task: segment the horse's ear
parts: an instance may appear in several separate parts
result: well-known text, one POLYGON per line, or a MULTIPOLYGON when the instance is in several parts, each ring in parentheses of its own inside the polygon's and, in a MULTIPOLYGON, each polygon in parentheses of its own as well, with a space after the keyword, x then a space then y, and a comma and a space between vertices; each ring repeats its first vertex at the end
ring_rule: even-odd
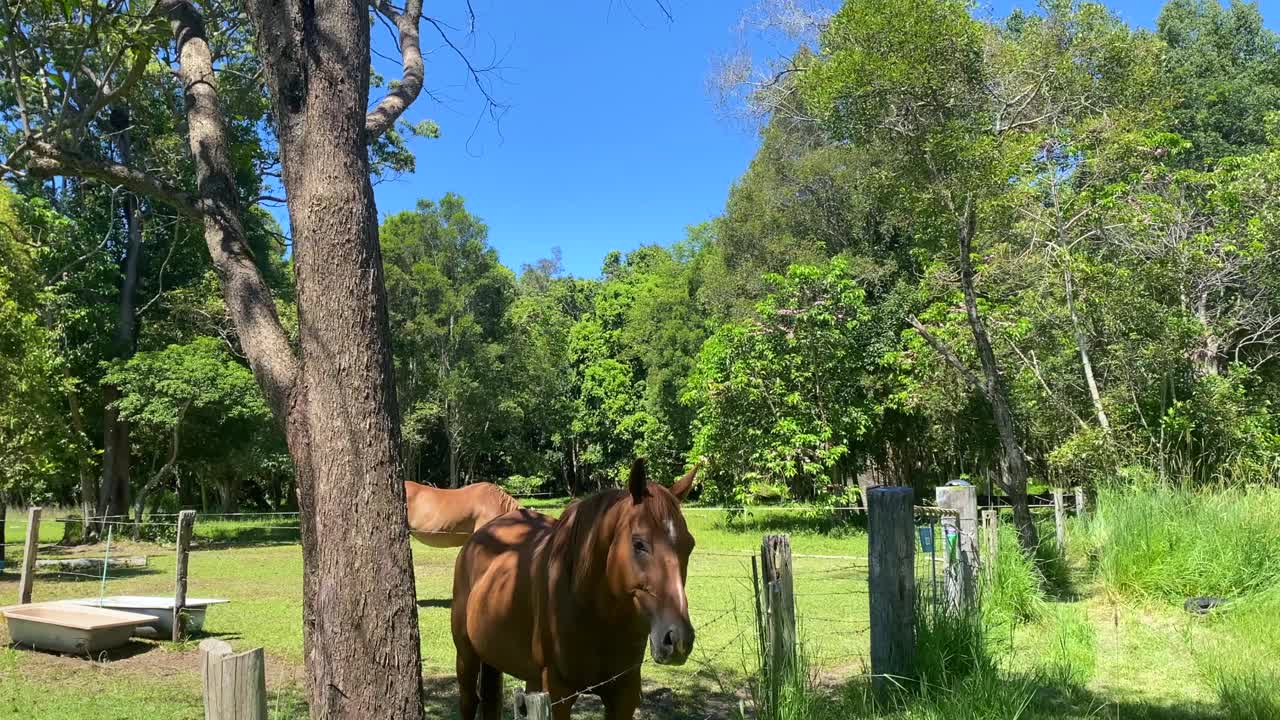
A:
POLYGON ((645 460, 642 458, 637 458, 632 464, 629 477, 628 489, 635 503, 641 503, 644 498, 648 496, 648 483, 645 466, 645 460))
POLYGON ((700 468, 706 461, 706 457, 699 457, 689 472, 680 479, 672 486, 670 490, 677 500, 682 503, 686 500, 692 488, 698 472, 700 468))

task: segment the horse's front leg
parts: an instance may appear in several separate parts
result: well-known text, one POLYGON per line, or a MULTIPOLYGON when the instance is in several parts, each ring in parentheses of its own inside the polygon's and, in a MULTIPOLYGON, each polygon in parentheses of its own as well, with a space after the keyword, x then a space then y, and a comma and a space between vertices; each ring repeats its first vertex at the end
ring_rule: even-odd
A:
POLYGON ((611 683, 600 695, 605 707, 605 720, 633 720, 635 713, 639 706, 641 697, 641 671, 637 668, 611 683))
POLYGON ((572 708, 577 698, 577 694, 570 692, 564 684, 557 681, 550 669, 546 668, 542 673, 542 682, 540 688, 531 688, 532 683, 526 683, 526 691, 547 691, 551 704, 552 720, 570 720, 572 708))

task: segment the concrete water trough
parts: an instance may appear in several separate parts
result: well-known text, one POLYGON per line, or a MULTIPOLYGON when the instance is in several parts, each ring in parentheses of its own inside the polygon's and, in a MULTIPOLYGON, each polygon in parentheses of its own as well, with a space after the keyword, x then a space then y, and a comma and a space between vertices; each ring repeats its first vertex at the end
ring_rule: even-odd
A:
POLYGON ((11 642, 17 645, 64 653, 83 654, 112 649, 124 645, 136 628, 154 620, 151 616, 102 608, 53 603, 38 603, 0 608, 0 612, 6 619, 11 642))
MULTIPOLYGON (((173 614, 174 598, 158 596, 109 596, 101 598, 94 598, 60 601, 66 604, 146 615, 149 619, 147 623, 136 628, 133 633, 142 637, 171 637, 173 626, 173 614)), ((194 598, 187 598, 184 608, 187 618, 184 630, 188 633, 197 633, 202 629, 207 608, 212 605, 227 603, 226 599, 194 598)))

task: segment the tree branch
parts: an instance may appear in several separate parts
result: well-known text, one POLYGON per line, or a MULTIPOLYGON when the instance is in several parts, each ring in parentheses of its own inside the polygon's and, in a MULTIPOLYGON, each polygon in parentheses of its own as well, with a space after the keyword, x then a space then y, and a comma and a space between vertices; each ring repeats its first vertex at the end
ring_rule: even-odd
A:
POLYGON ((980 393, 990 401, 990 396, 986 387, 977 377, 942 340, 933 335, 914 315, 907 316, 907 321, 928 344, 949 364, 953 367, 972 388, 980 393))
POLYGON ((144 195, 169 204, 181 213, 193 217, 202 217, 207 214, 207 209, 202 201, 158 178, 149 174, 121 164, 91 159, 45 142, 35 142, 30 145, 31 158, 26 164, 32 174, 44 177, 63 175, 96 179, 114 185, 122 186, 137 194, 144 195))
POLYGON ((416 99, 421 92, 424 82, 424 63, 420 46, 419 23, 421 18, 422 0, 408 0, 404 13, 397 13, 387 0, 369 0, 376 10, 397 26, 403 66, 403 77, 399 85, 385 96, 366 117, 366 129, 367 141, 371 142, 394 125, 395 122, 416 99))

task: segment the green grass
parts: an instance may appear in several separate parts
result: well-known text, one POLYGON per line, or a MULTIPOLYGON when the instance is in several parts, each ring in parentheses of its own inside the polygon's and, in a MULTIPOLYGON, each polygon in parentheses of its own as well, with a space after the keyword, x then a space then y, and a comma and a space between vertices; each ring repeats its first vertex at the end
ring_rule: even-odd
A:
POLYGON ((1277 522, 1280 494, 1278 489, 1233 489, 1198 493, 1160 486, 1143 489, 1102 489, 1098 495, 1098 510, 1087 532, 1099 579, 1109 591, 1118 595, 1181 603, 1188 597, 1208 595, 1227 598, 1238 598, 1280 585, 1280 526, 1277 522))
MULTIPOLYGON (((296 701, 303 683, 301 554, 291 522, 272 518, 243 521, 197 521, 190 563, 190 596, 229 598, 232 602, 209 611, 204 631, 239 648, 262 646, 267 654, 269 689, 280 692, 278 717, 302 717, 296 701)), ((689 508, 686 515, 699 544, 690 562, 688 597, 698 639, 691 661, 681 668, 644 666, 645 687, 670 701, 657 704, 663 716, 705 718, 703 707, 713 707, 726 718, 736 706, 754 649, 754 598, 751 588, 750 556, 759 551, 760 533, 728 522, 723 511, 689 508)), ((197 718, 199 680, 195 642, 175 651, 166 644, 140 642, 131 655, 102 664, 9 649, 0 664, 0 718, 9 717, 5 702, 37 710, 23 718, 82 718, 86 703, 101 702, 107 708, 146 707, 145 718, 197 718)), ((814 638, 814 669, 835 677, 859 672, 867 651, 866 536, 855 531, 837 535, 802 530, 792 534, 799 616, 814 638)), ((455 699, 453 646, 448 627, 454 549, 433 549, 413 542, 424 676, 434 699, 427 709, 430 717, 452 718, 455 699)), ((174 563, 172 546, 116 539, 111 555, 149 555, 147 569, 109 575, 105 592, 112 594, 171 595, 174 563)), ((97 595, 99 582, 90 578, 64 578, 40 572, 35 585, 35 601, 97 595)), ((16 574, 0 575, 0 606, 16 601, 16 574)), ((103 554, 101 544, 87 548, 43 550, 42 557, 103 554)), ((41 537, 51 542, 62 538, 60 525, 42 522, 41 537)), ((786 517, 782 509, 754 514, 760 520, 786 517)), ((9 552, 15 565, 22 551, 16 539, 9 552)), ((554 514, 559 509, 544 502, 543 507, 554 514)))
MULTIPOLYGON (((747 688, 757 668, 749 555, 758 552, 761 533, 783 531, 792 535, 803 663, 772 720, 832 720, 861 716, 886 720, 1005 720, 1010 718, 1180 720, 1255 720, 1277 717, 1280 660, 1280 586, 1273 571, 1280 550, 1265 536, 1253 545, 1266 558, 1246 558, 1242 534, 1255 533, 1267 508, 1280 508, 1275 494, 1242 491, 1220 498, 1157 498, 1103 493, 1093 520, 1070 526, 1071 563, 1043 554, 1034 562, 1020 556, 1006 521, 995 578, 983 584, 981 626, 957 624, 941 616, 923 615, 917 625, 922 681, 912 692, 876 697, 867 684, 866 537, 858 527, 781 509, 759 510, 731 521, 722 511, 689 507, 686 514, 699 544, 691 562, 687 593, 698 639, 691 662, 678 669, 646 664, 643 718, 725 718, 756 714, 747 688), (1203 618, 1181 611, 1182 594, 1190 587, 1224 588, 1240 600, 1203 618), (1184 545, 1207 531, 1219 547, 1184 545), (1160 528, 1160 521, 1183 522, 1197 530, 1160 528), (1213 566, 1239 558, 1245 569, 1213 566)), ((301 619, 301 553, 291 521, 267 519, 197 522, 189 593, 233 600, 210 611, 205 630, 241 648, 260 646, 266 650, 272 720, 304 718, 301 619)), ((160 720, 200 718, 197 645, 141 642, 126 653, 101 662, 0 648, 0 719, 147 718, 160 720)), ((447 608, 454 551, 413 544, 428 718, 453 718, 456 693, 447 608)), ((107 593, 167 595, 173 591, 173 547, 115 539, 112 554, 149 555, 148 568, 109 576, 107 593)), ((90 596, 99 590, 96 580, 41 575, 37 578, 35 600, 90 596)), ((17 563, 24 527, 7 527, 10 563, 17 563)), ((0 575, 0 606, 14 601, 16 574, 0 575)), ((42 543, 61 539, 61 525, 49 521, 41 525, 42 543)), ((45 556, 102 553, 98 547, 43 550, 45 556)), ((530 502, 555 515, 560 505, 551 500, 530 502)), ((586 703, 576 716, 592 717, 599 704, 586 703)), ((922 584, 928 573, 926 562, 916 572, 922 584)))

